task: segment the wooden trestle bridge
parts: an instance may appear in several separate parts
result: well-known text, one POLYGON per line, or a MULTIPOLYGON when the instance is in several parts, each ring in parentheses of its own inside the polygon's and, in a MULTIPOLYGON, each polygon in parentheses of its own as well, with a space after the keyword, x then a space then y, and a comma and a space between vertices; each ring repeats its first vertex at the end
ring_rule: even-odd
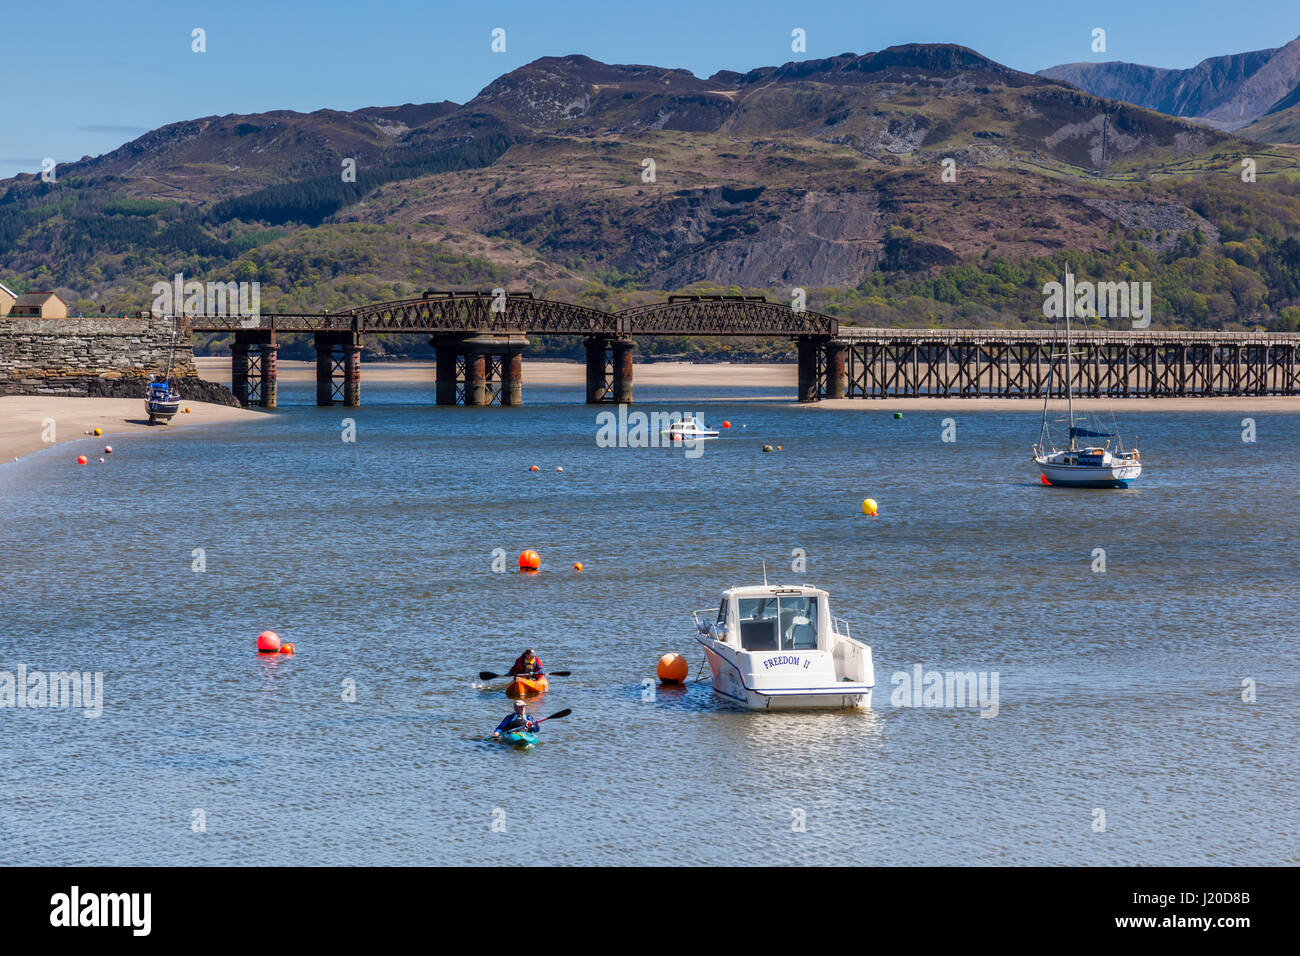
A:
MULTIPOLYGON (((176 317, 192 332, 232 332, 232 392, 243 405, 276 406, 278 333, 312 334, 316 350, 317 405, 359 406, 363 336, 370 333, 426 334, 436 353, 436 404, 519 405, 522 401, 522 355, 531 335, 577 335, 586 342, 586 396, 588 403, 631 403, 636 337, 659 335, 790 337, 797 341, 799 402, 841 398, 928 397, 1042 397, 1051 382, 1054 393, 1064 395, 1064 342, 1052 331, 882 329, 840 326, 834 317, 752 297, 685 295, 612 313, 516 293, 450 291, 330 313, 176 317)), ((1077 397, 1160 397, 1300 394, 1299 333, 1169 332, 1146 330, 1076 331, 1073 336, 1073 384, 1077 397)))

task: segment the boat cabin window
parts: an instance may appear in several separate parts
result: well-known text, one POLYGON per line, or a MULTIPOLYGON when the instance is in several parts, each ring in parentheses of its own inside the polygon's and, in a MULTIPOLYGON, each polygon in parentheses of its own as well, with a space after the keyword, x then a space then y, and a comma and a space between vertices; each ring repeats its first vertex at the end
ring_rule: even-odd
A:
POLYGON ((812 596, 796 595, 787 597, 742 598, 738 600, 741 647, 747 651, 817 650, 818 599, 812 596))

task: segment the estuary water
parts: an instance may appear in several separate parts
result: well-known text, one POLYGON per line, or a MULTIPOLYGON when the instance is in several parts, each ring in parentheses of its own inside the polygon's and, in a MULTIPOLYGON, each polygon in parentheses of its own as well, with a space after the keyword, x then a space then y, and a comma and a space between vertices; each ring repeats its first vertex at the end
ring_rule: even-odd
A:
POLYGON ((1036 403, 1014 413, 803 409, 768 389, 638 388, 636 411, 675 410, 733 424, 696 459, 666 448, 598 448, 596 414, 576 388, 527 386, 522 409, 432 408, 432 386, 364 385, 362 409, 312 408, 312 384, 284 384, 270 420, 117 439, 107 463, 74 467, 89 438, 0 466, 0 671, 103 673, 102 711, 0 706, 0 864, 1042 864, 1296 864, 1300 669, 1296 637, 1300 415, 1258 414, 1255 443, 1242 442, 1241 414, 1150 412, 1116 403, 1125 435, 1140 447, 1148 473, 1129 491, 1042 488, 1027 456, 1039 424, 1036 403), (716 606, 722 588, 761 581, 764 561, 770 578, 828 588, 833 611, 874 648, 877 688, 871 712, 748 714, 715 699, 692 638, 691 610, 716 606), (505 671, 524 646, 535 646, 549 668, 570 670, 533 709, 573 715, 544 725, 538 748, 521 753, 484 740, 510 707, 500 682, 478 682, 478 670, 505 671), (915 669, 997 674, 997 707, 896 707, 895 684, 915 669), (668 650, 685 653, 702 678, 674 691, 653 686, 655 661, 668 650), (258 657, 253 640, 266 627, 297 644, 296 656, 258 657), (526 547, 543 557, 539 575, 512 570, 526 547), (880 503, 874 520, 859 510, 868 495, 880 503))

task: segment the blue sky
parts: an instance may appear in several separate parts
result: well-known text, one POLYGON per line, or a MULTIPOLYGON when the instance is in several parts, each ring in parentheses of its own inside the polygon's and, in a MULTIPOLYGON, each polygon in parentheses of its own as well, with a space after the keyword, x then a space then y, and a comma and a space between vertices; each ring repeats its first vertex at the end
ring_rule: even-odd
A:
POLYGON ((1300 0, 1102 0, 1067 5, 1047 0, 862 0, 778 2, 771 0, 568 0, 479 0, 475 3, 260 0, 199 3, 66 0, 56 6, 37 3, 8 4, 1 76, 5 114, 0 121, 0 177, 39 170, 42 157, 64 162, 109 151, 148 129, 193 117, 281 109, 308 110, 468 99, 496 77, 541 56, 582 53, 604 61, 680 67, 701 75, 850 52, 863 53, 906 42, 957 42, 1010 66, 1030 72, 1065 61, 1119 60, 1171 67, 1189 67, 1209 56, 1280 46, 1300 35, 1300 0), (807 54, 791 53, 790 34, 796 26, 807 31, 807 54), (1093 27, 1107 30, 1107 53, 1094 55, 1090 47, 1093 27), (506 53, 491 52, 491 30, 506 29, 506 53), (191 30, 206 30, 206 53, 191 52, 191 30))

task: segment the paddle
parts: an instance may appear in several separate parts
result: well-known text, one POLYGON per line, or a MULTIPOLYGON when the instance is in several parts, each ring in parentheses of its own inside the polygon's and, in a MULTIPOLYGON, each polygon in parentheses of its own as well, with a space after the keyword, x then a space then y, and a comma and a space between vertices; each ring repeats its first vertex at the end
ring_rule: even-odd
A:
POLYGON ((534 676, 571 676, 571 671, 557 671, 547 672, 542 675, 532 675, 524 674, 520 675, 500 674, 492 672, 483 671, 478 673, 481 680, 492 680, 505 677, 521 676, 527 678, 534 676))

